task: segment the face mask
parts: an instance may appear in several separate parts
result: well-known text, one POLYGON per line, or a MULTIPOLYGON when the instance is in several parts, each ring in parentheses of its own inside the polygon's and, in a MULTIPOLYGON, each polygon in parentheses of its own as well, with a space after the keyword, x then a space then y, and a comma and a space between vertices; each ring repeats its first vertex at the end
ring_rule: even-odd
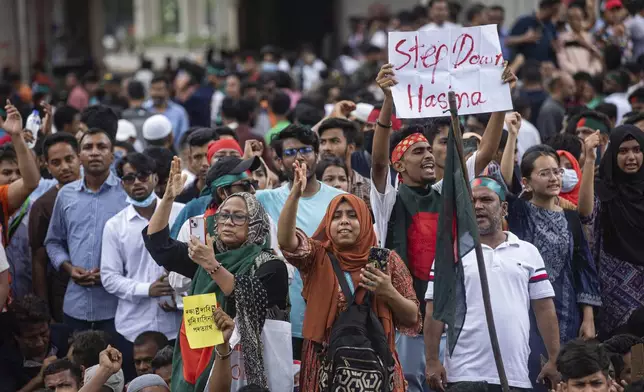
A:
POLYGON ((564 172, 562 180, 562 192, 565 193, 571 192, 575 188, 579 181, 576 171, 572 169, 564 169, 564 172))
POLYGON ((152 192, 145 200, 139 201, 135 200, 128 196, 126 200, 127 203, 132 205, 136 207, 145 208, 149 207, 157 198, 155 192, 152 192))

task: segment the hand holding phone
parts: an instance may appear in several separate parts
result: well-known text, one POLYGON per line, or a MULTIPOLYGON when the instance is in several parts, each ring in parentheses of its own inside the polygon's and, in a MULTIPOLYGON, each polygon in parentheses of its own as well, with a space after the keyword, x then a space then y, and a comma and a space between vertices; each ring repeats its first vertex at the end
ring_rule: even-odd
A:
POLYGON ((369 254, 368 259, 368 263, 372 265, 383 272, 387 272, 387 265, 391 250, 383 248, 372 247, 369 254))
POLYGON ((190 235, 198 238, 201 243, 206 244, 206 238, 207 238, 206 234, 205 221, 204 217, 193 217, 189 219, 190 229, 190 235))

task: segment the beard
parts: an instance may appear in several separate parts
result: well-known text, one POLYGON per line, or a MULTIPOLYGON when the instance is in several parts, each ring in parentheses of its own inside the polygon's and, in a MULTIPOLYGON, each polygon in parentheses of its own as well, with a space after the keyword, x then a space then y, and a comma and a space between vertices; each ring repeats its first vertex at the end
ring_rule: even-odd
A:
POLYGON ((482 236, 486 236, 491 235, 502 229, 502 218, 499 216, 493 216, 489 218, 490 220, 490 224, 484 226, 480 225, 478 226, 479 234, 482 236))

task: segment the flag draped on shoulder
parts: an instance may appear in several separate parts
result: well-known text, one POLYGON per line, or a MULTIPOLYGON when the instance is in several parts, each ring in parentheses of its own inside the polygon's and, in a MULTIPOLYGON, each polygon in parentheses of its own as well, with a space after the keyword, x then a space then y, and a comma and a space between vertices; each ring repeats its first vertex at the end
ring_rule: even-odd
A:
POLYGON ((464 165, 458 151, 453 129, 451 129, 448 136, 447 152, 442 189, 442 204, 440 210, 434 269, 434 305, 433 318, 447 324, 448 346, 450 357, 453 352, 464 323, 467 308, 464 281, 464 273, 462 260, 465 255, 474 249, 478 231, 473 208, 467 182, 467 173, 463 171, 464 165))

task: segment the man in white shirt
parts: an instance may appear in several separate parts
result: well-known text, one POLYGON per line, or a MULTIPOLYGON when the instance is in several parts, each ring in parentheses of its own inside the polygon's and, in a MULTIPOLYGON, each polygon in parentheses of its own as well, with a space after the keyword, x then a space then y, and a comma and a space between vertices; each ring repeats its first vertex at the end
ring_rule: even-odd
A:
MULTIPOLYGON (((424 297, 436 248, 436 239, 442 182, 435 183, 440 167, 446 156, 447 130, 436 122, 427 130, 411 127, 394 133, 390 140, 392 122, 393 100, 391 88, 395 76, 391 65, 384 65, 378 75, 377 82, 385 96, 374 134, 372 157, 372 183, 370 199, 380 246, 395 250, 405 262, 411 273, 415 290, 419 299, 424 297), (392 184, 390 166, 397 172, 400 183, 397 190, 392 184)), ((425 350, 422 336, 410 337, 399 333, 396 338, 397 352, 411 392, 428 391, 425 376, 425 350)), ((496 153, 500 142, 505 112, 494 112, 491 116, 478 149, 467 161, 467 170, 471 178, 485 169, 496 153)), ((504 80, 509 83, 516 79, 512 74, 504 80)), ((421 314, 425 310, 421 300, 421 314)))
MULTIPOLYGON (((530 319, 530 307, 534 312, 540 333, 547 348, 549 359, 538 378, 538 382, 546 377, 554 386, 559 380, 556 368, 556 360, 559 350, 559 328, 553 299, 555 294, 539 252, 532 244, 518 239, 513 233, 502 231, 502 223, 508 207, 505 198, 505 187, 490 177, 478 177, 472 181, 472 197, 488 278, 492 308, 501 352, 510 388, 533 389, 528 370, 530 319)), ((463 257, 464 281, 467 308, 464 323, 452 355, 446 355, 443 366, 439 359, 439 345, 445 324, 433 319, 434 279, 434 266, 432 268, 425 298, 427 300, 424 333, 427 360, 426 369, 427 379, 434 390, 444 389, 446 385, 463 382, 486 382, 500 391, 500 382, 492 350, 481 292, 480 280, 475 250, 463 257)))
MULTIPOLYGON (((146 249, 140 232, 146 227, 156 208, 158 201, 154 190, 158 180, 155 161, 148 156, 138 153, 131 153, 122 159, 117 166, 117 173, 121 180, 130 205, 108 220, 104 228, 101 259, 101 280, 105 290, 118 298, 118 303, 115 318, 116 331, 129 343, 123 350, 126 379, 131 380, 134 375, 132 356, 133 343, 138 335, 146 331, 157 331, 166 335, 168 339, 176 339, 181 319, 181 313, 177 311, 172 289, 168 283, 166 271, 154 261, 146 249)), ((171 224, 183 207, 182 203, 174 203, 170 217, 171 224)))
POLYGON ((428 7, 430 23, 426 24, 418 30, 446 29, 461 27, 456 24, 449 21, 449 4, 448 0, 431 0, 428 7))

